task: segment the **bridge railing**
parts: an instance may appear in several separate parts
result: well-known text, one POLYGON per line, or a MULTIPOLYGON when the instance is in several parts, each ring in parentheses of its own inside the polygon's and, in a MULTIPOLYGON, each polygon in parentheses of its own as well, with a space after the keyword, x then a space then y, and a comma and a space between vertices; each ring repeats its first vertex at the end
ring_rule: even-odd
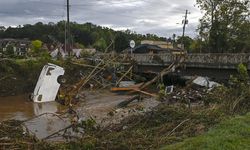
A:
MULTIPOLYGON (((249 70, 250 70, 250 53, 239 53, 235 54, 231 53, 203 53, 201 54, 187 54, 186 56, 185 63, 187 67, 192 67, 213 68, 225 68, 234 69, 236 68, 238 64, 243 63, 247 65, 249 70)), ((166 65, 171 63, 178 59, 178 55, 174 55, 169 53, 165 54, 121 54, 118 56, 123 57, 132 57, 138 64, 145 65, 166 65)), ((102 54, 97 56, 108 56, 112 57, 114 55, 110 54, 102 54)))
MULTIPOLYGON (((245 53, 235 54, 223 53, 225 54, 188 54, 186 55, 185 64, 188 66, 193 67, 222 68, 236 68, 238 64, 243 63, 247 65, 250 70, 250 55, 249 53, 245 53)), ((133 54, 132 57, 140 64, 167 64, 172 62, 176 60, 177 55, 167 54, 133 54)))

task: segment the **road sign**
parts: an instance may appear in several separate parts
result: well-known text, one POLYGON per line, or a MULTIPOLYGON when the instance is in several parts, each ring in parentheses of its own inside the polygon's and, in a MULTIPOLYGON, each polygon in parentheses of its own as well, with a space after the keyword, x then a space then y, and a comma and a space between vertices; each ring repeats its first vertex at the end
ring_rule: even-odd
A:
POLYGON ((132 40, 130 42, 130 47, 133 48, 135 47, 135 42, 136 41, 132 40))

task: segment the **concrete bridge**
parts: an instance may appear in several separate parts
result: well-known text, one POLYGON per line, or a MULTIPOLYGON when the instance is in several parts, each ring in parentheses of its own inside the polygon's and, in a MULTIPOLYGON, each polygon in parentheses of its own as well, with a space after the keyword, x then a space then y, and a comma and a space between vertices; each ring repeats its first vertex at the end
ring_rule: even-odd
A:
MULTIPOLYGON (((232 75, 237 73, 237 66, 241 63, 245 64, 250 72, 250 53, 229 54, 225 53, 226 54, 186 54, 185 59, 183 67, 178 69, 176 72, 178 75, 189 76, 198 75, 203 76, 207 76, 211 78, 222 79, 227 79, 232 75)), ((173 62, 177 60, 179 56, 174 55, 170 54, 152 54, 154 55, 148 54, 135 54, 132 56, 137 63, 136 71, 139 72, 143 73, 148 72, 153 72, 157 73, 158 72, 169 65, 173 62)))

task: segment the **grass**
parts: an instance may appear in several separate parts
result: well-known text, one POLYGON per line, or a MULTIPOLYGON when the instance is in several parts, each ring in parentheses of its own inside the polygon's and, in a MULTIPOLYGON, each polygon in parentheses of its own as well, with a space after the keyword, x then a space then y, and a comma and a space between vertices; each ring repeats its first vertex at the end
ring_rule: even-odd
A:
POLYGON ((250 113, 244 116, 239 116, 237 117, 223 122, 218 125, 210 130, 210 131, 203 135, 192 138, 187 139, 182 142, 164 147, 162 150, 180 150, 178 149, 185 150, 243 150, 250 149, 250 113))

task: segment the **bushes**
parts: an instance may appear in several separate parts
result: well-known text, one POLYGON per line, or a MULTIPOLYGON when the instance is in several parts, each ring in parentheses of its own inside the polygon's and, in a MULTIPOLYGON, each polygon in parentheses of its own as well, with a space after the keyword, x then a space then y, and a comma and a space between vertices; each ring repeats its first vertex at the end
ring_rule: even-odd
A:
POLYGON ((220 104, 221 109, 222 109, 226 112, 232 114, 238 114, 238 113, 242 114, 249 112, 250 108, 250 92, 249 77, 246 66, 242 65, 241 63, 238 67, 238 75, 236 76, 231 76, 228 87, 219 87, 210 92, 207 98, 206 99, 207 102, 220 104))

